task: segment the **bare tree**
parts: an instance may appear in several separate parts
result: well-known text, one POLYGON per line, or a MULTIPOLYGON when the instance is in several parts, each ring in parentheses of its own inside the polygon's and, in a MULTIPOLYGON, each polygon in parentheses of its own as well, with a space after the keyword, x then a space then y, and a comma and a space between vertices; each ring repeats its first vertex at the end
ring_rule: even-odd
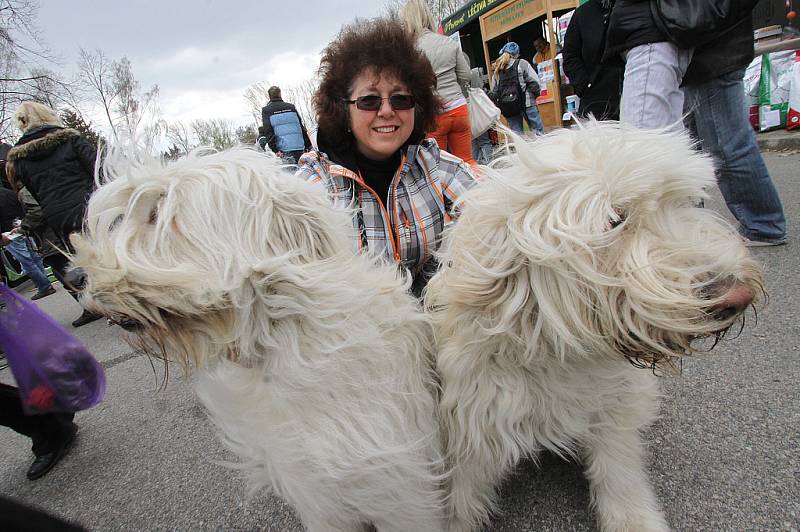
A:
POLYGON ((271 85, 266 81, 261 81, 252 85, 245 90, 244 96, 254 120, 257 124, 261 124, 262 117, 261 112, 262 107, 266 105, 269 101, 268 90, 271 85))
POLYGON ((55 58, 41 37, 41 33, 36 24, 38 5, 37 0, 0 0, 0 138, 8 139, 15 135, 12 122, 13 113, 23 100, 35 100, 53 106, 61 99, 63 94, 69 87, 56 72, 44 69, 44 65, 56 65, 55 58))
POLYGON ((71 107, 75 106, 76 97, 73 84, 62 79, 60 75, 54 71, 43 67, 35 67, 30 70, 30 81, 26 84, 30 93, 31 99, 47 105, 54 110, 65 105, 71 107))
POLYGON ((253 124, 249 124, 237 127, 235 133, 238 143, 248 146, 252 146, 256 143, 258 136, 256 128, 253 124))
MULTIPOLYGON (((427 0, 427 3, 433 15, 434 20, 438 23, 443 19, 453 14, 466 4, 468 0, 427 0)), ((387 0, 384 8, 386 15, 392 18, 397 18, 400 10, 407 0, 387 0)))
POLYGON ((316 113, 313 106, 313 98, 319 86, 319 77, 314 77, 299 84, 289 87, 283 92, 285 100, 295 105, 300 116, 310 136, 314 137, 317 130, 317 124, 316 113))
POLYGON ((166 131, 166 137, 178 151, 179 153, 183 155, 189 152, 194 146, 192 142, 192 133, 189 127, 187 127, 185 123, 179 121, 173 123, 167 124, 166 131))
POLYGON ((133 73, 131 64, 127 57, 123 57, 120 61, 113 63, 113 81, 115 92, 117 96, 114 107, 119 117, 119 121, 125 126, 126 133, 134 135, 138 132, 144 119, 149 116, 153 119, 149 127, 159 127, 153 123, 158 121, 157 116, 159 111, 157 103, 159 92, 159 85, 153 85, 149 90, 142 93, 139 89, 140 85, 133 73))
POLYGON ((230 121, 223 119, 213 119, 209 120, 196 120, 192 121, 191 126, 193 132, 201 146, 208 146, 218 150, 223 150, 231 147, 235 145, 237 141, 236 133, 233 126, 230 121))
POLYGON ((112 115, 112 110, 120 88, 114 83, 114 62, 107 57, 99 48, 93 52, 81 48, 78 66, 88 89, 103 109, 113 136, 117 138, 117 131, 116 122, 112 115))
POLYGON ((103 110, 113 137, 118 140, 121 135, 131 138, 138 137, 146 143, 152 143, 156 135, 160 134, 162 130, 159 120, 159 110, 158 103, 159 85, 153 85, 148 91, 142 92, 138 81, 134 75, 131 62, 125 57, 117 61, 110 60, 100 49, 91 52, 81 49, 78 65, 83 75, 83 80, 92 98, 103 110))

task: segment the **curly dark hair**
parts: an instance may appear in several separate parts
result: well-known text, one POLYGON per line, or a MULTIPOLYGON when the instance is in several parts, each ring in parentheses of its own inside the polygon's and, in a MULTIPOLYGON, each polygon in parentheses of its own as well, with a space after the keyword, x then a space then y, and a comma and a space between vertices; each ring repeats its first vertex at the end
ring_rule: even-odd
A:
POLYGON ((416 49, 413 39, 398 22, 385 19, 357 21, 342 28, 338 36, 324 49, 319 70, 321 83, 314 97, 314 106, 318 116, 319 131, 323 133, 326 141, 340 148, 348 148, 354 145, 354 139, 348 125, 349 110, 343 99, 349 99, 352 84, 355 78, 366 70, 373 70, 379 74, 385 73, 396 78, 408 87, 416 102, 414 127, 408 143, 419 143, 427 133, 434 130, 436 117, 441 109, 441 102, 435 94, 436 76, 430 63, 423 53, 416 49))

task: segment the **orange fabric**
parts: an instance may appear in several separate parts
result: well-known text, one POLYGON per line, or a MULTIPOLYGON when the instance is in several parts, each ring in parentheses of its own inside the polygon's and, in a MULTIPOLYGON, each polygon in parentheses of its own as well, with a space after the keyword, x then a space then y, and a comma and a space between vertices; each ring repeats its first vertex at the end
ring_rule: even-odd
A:
POLYGON ((437 128, 427 136, 434 139, 442 150, 446 151, 456 156, 471 165, 476 165, 472 157, 472 141, 471 130, 467 105, 463 105, 452 110, 439 114, 436 120, 437 128))
POLYGON ((541 52, 537 52, 534 56, 534 63, 538 64, 551 59, 551 50, 548 42, 547 48, 541 52))

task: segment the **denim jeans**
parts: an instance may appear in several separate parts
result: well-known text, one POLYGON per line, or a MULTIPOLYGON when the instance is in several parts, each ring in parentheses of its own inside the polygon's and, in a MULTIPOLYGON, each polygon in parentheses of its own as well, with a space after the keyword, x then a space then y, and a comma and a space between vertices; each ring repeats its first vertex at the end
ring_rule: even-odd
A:
POLYGON ((43 292, 50 288, 51 284, 45 272, 41 257, 33 250, 27 237, 21 236, 9 242, 6 248, 19 263, 24 271, 31 279, 37 288, 39 292, 43 292))
POLYGON ((489 138, 489 130, 476 137, 472 141, 472 149, 473 159, 479 164, 488 164, 492 158, 493 147, 489 138))
POLYGON ((624 53, 625 67, 620 113, 620 122, 644 129, 682 128, 684 97, 680 87, 684 75, 691 60, 693 49, 681 49, 667 41, 636 46, 624 53))
POLYGON ((509 128, 519 134, 523 134, 523 117, 528 124, 529 129, 539 135, 544 134, 544 127, 537 105, 534 105, 526 107, 525 112, 513 117, 507 118, 509 128))
POLYGON ((780 239, 786 237, 786 224, 781 201, 758 148, 754 132, 749 121, 749 112, 742 81, 745 70, 741 69, 700 84, 689 86, 684 89, 686 97, 685 108, 689 130, 699 139, 704 150, 713 156, 718 166, 717 179, 720 190, 729 209, 739 223, 739 230, 745 237, 755 239, 780 239))

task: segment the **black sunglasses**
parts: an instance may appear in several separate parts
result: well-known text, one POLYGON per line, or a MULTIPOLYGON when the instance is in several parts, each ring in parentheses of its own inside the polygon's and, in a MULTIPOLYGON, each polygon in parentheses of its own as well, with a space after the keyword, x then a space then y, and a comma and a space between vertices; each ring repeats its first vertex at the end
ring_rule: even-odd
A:
POLYGON ((377 95, 368 95, 359 97, 354 100, 343 99, 344 103, 355 104, 358 109, 366 111, 375 111, 379 110, 382 104, 383 100, 388 100, 391 106, 395 110, 406 110, 414 108, 415 102, 413 95, 403 94, 395 94, 387 98, 383 98, 377 95))

